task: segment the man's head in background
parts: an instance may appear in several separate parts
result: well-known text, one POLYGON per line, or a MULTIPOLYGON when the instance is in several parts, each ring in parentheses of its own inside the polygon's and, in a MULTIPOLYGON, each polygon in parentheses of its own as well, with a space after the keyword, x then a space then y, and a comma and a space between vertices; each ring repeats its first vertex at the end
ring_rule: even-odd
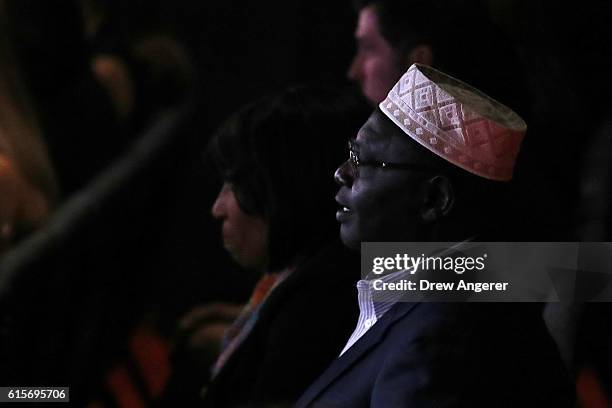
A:
POLYGON ((492 96, 503 101, 515 109, 519 109, 516 105, 520 100, 515 85, 519 77, 517 57, 510 42, 499 28, 489 18, 486 8, 477 0, 355 0, 354 5, 359 14, 355 34, 357 50, 348 72, 349 79, 359 83, 363 93, 373 105, 380 103, 386 96, 392 86, 413 63, 431 66, 470 83, 492 96))
MULTIPOLYGON (((363 93, 370 102, 374 104, 382 101, 391 87, 403 72, 402 68, 405 64, 402 53, 383 36, 376 6, 372 3, 360 8, 355 35, 357 50, 349 68, 348 78, 359 83, 363 93)), ((417 61, 424 63, 426 61, 417 61)))
POLYGON ((485 232, 503 238, 502 221, 513 216, 504 198, 518 152, 526 127, 524 121, 508 108, 469 86, 431 68, 414 65, 400 80, 360 130, 356 138, 350 145, 349 159, 336 170, 335 178, 340 187, 336 199, 341 207, 336 216, 341 225, 341 237, 347 246, 358 250, 361 242, 388 241, 461 241, 485 232))

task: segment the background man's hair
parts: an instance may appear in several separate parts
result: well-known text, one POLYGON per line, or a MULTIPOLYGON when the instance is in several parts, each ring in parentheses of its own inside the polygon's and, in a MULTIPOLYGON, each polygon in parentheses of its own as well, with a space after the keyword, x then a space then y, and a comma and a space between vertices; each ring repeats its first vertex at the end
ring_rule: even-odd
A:
POLYGON ((466 19, 482 18, 483 8, 478 0, 459 0, 455 1, 427 0, 354 0, 353 4, 357 11, 369 6, 374 6, 378 19, 380 32, 391 45, 403 51, 409 50, 413 47, 422 43, 433 44, 439 43, 439 37, 445 37, 451 30, 460 31, 464 29, 460 26, 447 25, 466 19))

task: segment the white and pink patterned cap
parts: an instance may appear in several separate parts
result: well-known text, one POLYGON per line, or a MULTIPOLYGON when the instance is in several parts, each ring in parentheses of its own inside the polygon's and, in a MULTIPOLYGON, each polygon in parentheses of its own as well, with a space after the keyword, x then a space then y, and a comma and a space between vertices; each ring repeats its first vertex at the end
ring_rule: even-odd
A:
POLYGON ((387 97, 379 106, 383 113, 387 116, 411 138, 437 155, 469 172, 488 179, 502 181, 511 180, 516 159, 527 128, 526 124, 514 111, 474 88, 452 77, 425 65, 413 64, 390 91, 387 97))

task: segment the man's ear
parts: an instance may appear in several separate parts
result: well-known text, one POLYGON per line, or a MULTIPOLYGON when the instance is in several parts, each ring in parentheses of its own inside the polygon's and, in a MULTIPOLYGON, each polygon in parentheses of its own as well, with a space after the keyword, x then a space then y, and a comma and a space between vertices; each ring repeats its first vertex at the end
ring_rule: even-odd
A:
POLYGON ((426 181, 425 188, 426 192, 421 214, 422 219, 427 223, 431 223, 436 222, 449 214, 454 205, 455 199, 455 193, 451 182, 449 178, 443 175, 437 175, 426 181))
POLYGON ((433 51, 429 45, 425 44, 421 44, 414 47, 406 54, 406 63, 407 67, 408 67, 415 63, 418 63, 423 65, 432 66, 434 62, 434 56, 433 51))

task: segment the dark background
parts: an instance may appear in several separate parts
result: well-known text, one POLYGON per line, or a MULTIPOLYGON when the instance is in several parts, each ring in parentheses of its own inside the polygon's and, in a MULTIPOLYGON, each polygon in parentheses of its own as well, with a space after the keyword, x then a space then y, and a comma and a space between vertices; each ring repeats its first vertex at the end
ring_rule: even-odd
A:
MULTIPOLYGON (((0 264, 0 300, 2 304, 3 356, 2 384, 71 384, 76 402, 95 393, 102 374, 124 350, 124 344, 131 329, 144 320, 152 321, 164 336, 172 336, 176 319, 196 304, 215 300, 244 301, 256 278, 232 265, 218 242, 218 227, 208 215, 219 184, 202 155, 209 135, 234 110, 261 95, 298 82, 325 82, 347 87, 346 72, 354 51, 353 33, 356 17, 350 1, 292 0, 272 2, 177 0, 108 1, 112 22, 104 49, 118 52, 127 44, 151 33, 166 33, 183 45, 195 69, 191 101, 169 117, 157 113, 147 117, 115 156, 112 166, 126 171, 90 181, 78 195, 67 196, 50 228, 26 242, 0 264), (145 155, 135 145, 140 142, 151 150, 145 155)), ((515 42, 528 82, 531 121, 517 172, 517 182, 526 186, 523 198, 529 209, 524 224, 539 223, 550 241, 582 238, 580 209, 590 205, 583 200, 584 168, 590 161, 588 152, 610 113, 610 2, 585 1, 564 3, 540 0, 491 0, 487 2, 491 14, 515 42)), ((35 1, 29 0, 32 6, 25 14, 27 20, 44 21, 50 33, 64 25, 63 15, 38 11, 35 1)), ((88 102, 69 92, 69 100, 48 116, 74 118, 76 105, 88 102)), ((36 63, 37 69, 52 70, 52 61, 36 63)), ((111 134, 92 134, 86 137, 106 138, 111 134)))

